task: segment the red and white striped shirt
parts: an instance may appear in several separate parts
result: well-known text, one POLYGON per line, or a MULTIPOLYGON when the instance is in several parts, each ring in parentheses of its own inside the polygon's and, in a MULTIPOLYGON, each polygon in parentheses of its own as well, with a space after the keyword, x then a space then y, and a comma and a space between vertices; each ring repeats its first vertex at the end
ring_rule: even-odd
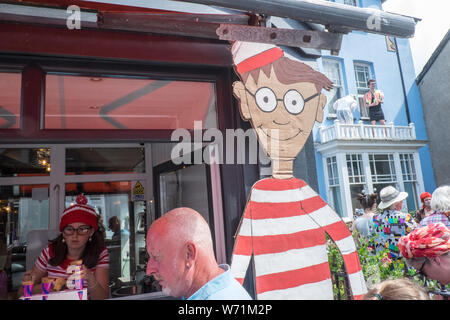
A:
MULTIPOLYGON (((52 244, 51 244, 42 251, 35 264, 38 269, 49 274, 46 276, 52 278, 57 278, 61 277, 66 279, 70 276, 66 271, 72 260, 66 258, 60 265, 56 266, 50 265, 49 261, 53 256, 52 244)), ((100 254, 98 262, 96 266, 90 269, 93 273, 98 268, 109 268, 109 256, 106 248, 104 248, 100 254)))
POLYGON ((284 179, 269 178, 258 181, 253 187, 239 229, 232 258, 231 272, 242 285, 252 254, 254 258, 254 268, 257 299, 333 299, 333 293, 326 246, 325 232, 331 237, 338 247, 343 257, 352 291, 355 299, 361 299, 367 291, 364 278, 353 238, 345 224, 332 208, 327 205, 314 190, 303 181, 296 178, 284 179))

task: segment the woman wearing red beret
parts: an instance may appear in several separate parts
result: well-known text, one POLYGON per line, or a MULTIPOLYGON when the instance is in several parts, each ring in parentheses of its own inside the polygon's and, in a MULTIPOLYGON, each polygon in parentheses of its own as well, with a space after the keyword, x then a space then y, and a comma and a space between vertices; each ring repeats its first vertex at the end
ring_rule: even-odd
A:
POLYGON ((432 196, 429 192, 425 192, 420 195, 421 203, 422 201, 422 208, 416 211, 416 215, 415 219, 418 224, 421 220, 434 212, 431 208, 431 200, 432 196))
MULTIPOLYGON (((109 294, 109 257, 104 243, 104 239, 102 233, 98 227, 98 216, 94 209, 87 204, 87 198, 83 195, 79 195, 76 200, 77 203, 65 209, 62 215, 59 228, 61 233, 58 237, 50 241, 49 245, 42 251, 35 264, 32 270, 25 272, 24 277, 32 277, 35 284, 40 282, 43 277, 67 279, 70 275, 66 272, 71 263, 78 260, 82 260, 81 270, 81 276, 85 279, 84 283, 88 291, 88 299, 98 300, 108 298, 109 294)), ((40 293, 40 286, 35 285, 36 293, 40 293)), ((19 289, 19 296, 21 293, 21 289, 19 289)))

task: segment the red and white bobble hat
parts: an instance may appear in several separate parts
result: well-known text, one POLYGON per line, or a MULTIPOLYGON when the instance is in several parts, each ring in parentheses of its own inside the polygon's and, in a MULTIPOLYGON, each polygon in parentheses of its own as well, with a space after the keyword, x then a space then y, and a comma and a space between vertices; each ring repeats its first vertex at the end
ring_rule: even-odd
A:
POLYGON ((76 204, 69 207, 65 209, 62 215, 59 228, 62 233, 65 226, 72 223, 81 222, 91 226, 96 230, 98 229, 97 218, 97 214, 94 208, 88 205, 87 204, 87 199, 83 194, 79 194, 76 199, 76 204))
POLYGON ((231 50, 233 61, 236 67, 236 71, 240 74, 242 74, 267 65, 271 63, 284 56, 282 49, 274 45, 270 44, 251 42, 235 41, 232 46, 231 50))

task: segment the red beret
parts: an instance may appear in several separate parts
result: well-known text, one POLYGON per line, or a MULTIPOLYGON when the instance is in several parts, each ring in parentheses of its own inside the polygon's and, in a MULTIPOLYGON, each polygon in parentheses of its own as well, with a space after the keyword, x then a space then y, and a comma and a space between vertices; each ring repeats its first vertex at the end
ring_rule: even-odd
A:
POLYGON ((87 224, 91 226, 96 230, 98 229, 97 218, 97 214, 94 208, 88 205, 87 204, 87 198, 82 194, 76 197, 76 201, 77 203, 65 209, 62 215, 59 230, 60 228, 61 233, 65 226, 72 223, 78 222, 82 222, 87 224))

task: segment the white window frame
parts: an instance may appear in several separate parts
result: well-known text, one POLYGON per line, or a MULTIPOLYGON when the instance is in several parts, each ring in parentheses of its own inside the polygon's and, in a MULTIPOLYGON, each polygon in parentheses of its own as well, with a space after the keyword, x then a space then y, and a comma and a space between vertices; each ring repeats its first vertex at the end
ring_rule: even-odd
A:
MULTIPOLYGON (((356 175, 347 167, 347 156, 358 155, 360 163, 360 171, 357 176, 364 176, 364 182, 356 183, 369 193, 374 192, 374 185, 379 184, 388 184, 394 186, 400 191, 405 191, 405 182, 414 182, 413 191, 416 191, 415 200, 416 208, 419 201, 418 196, 424 189, 424 185, 418 151, 403 149, 396 151, 392 150, 380 151, 374 151, 369 149, 363 150, 351 149, 341 150, 337 152, 328 152, 322 155, 323 164, 325 169, 324 176, 328 202, 334 207, 335 203, 331 189, 339 184, 342 210, 342 219, 346 222, 352 221, 354 213, 350 190, 352 185, 356 184, 352 178, 356 175), (389 180, 385 178, 385 181, 373 178, 378 174, 371 171, 371 155, 387 155, 391 171, 389 180), (405 161, 405 154, 408 154, 409 164, 415 175, 408 180, 402 169, 402 161, 405 161), (329 174, 327 158, 336 157, 337 173, 333 173, 335 177, 330 177, 329 174), (337 174, 339 177, 339 181, 334 180, 337 174)), ((381 190, 375 190, 378 194, 381 190)), ((413 208, 408 208, 410 212, 413 208)))
POLYGON ((372 71, 371 65, 370 63, 360 62, 354 61, 354 73, 357 91, 358 101, 361 118, 365 120, 367 119, 368 121, 368 111, 364 104, 363 100, 365 93, 369 91, 369 86, 368 88, 367 81, 370 79, 375 79, 373 74, 372 71), (357 68, 362 68, 360 67, 367 69, 364 72, 366 76, 366 79, 364 83, 362 83, 358 81, 357 72, 357 68))
POLYGON ((333 103, 337 100, 332 99, 336 95, 338 99, 345 96, 345 90, 343 74, 342 62, 336 59, 323 57, 322 60, 322 64, 324 73, 333 83, 333 87, 330 91, 325 93, 327 96, 327 109, 329 115, 336 116, 336 112, 333 108, 333 103), (327 66, 332 66, 337 68, 338 78, 336 79, 334 72, 328 72, 327 66), (333 95, 331 94, 336 93, 333 95))

